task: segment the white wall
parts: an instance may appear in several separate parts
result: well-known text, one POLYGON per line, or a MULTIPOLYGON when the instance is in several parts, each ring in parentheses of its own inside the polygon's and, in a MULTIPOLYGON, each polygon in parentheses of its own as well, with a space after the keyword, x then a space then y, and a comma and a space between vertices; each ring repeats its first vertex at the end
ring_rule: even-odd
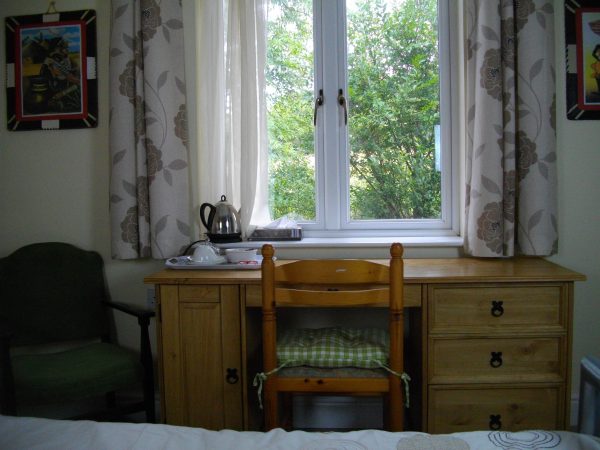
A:
POLYGON ((559 244, 558 254, 549 259, 555 262, 587 275, 587 281, 576 283, 575 290, 573 352, 573 393, 578 396, 579 372, 579 362, 582 356, 589 354, 600 357, 600 147, 600 121, 571 121, 566 119, 564 40, 564 1, 554 0, 556 16, 557 104, 557 116, 559 204, 558 208, 559 244))
MULTIPOLYGON (((97 15, 99 102, 99 125, 96 129, 51 131, 11 132, 6 131, 6 100, 4 94, 0 95, 0 255, 5 255, 25 244, 41 241, 67 241, 87 249, 94 249, 104 256, 110 290, 114 300, 145 304, 146 290, 142 280, 144 276, 163 267, 162 261, 112 261, 110 255, 109 208, 108 190, 109 178, 108 126, 108 62, 110 2, 106 0, 61 0, 56 3, 59 10, 96 9, 97 15)), ((562 1, 555 0, 557 34, 557 97, 559 188, 559 219, 560 235, 559 254, 550 259, 588 276, 588 281, 576 285, 575 324, 573 362, 576 389, 578 377, 578 361, 584 353, 600 356, 600 301, 600 265, 597 258, 600 253, 599 219, 600 175, 600 123, 595 121, 574 122, 565 120, 562 1)), ((26 1, 0 0, 1 20, 8 16, 43 13, 49 4, 46 0, 30 0, 26 1)), ((117 316, 118 339, 127 346, 136 347, 138 338, 136 322, 117 316)), ((449 256, 457 253, 446 249, 429 249, 421 251, 411 251, 409 256, 449 256)), ((378 254, 376 249, 364 249, 359 253, 347 249, 336 253, 341 255, 356 254, 362 256, 378 254)), ((5 61, 5 37, 3 32, 0 37, 0 60, 5 61)), ((190 105, 190 123, 194 123, 196 104, 190 105)), ((193 10, 194 0, 184 0, 184 7, 193 10)), ((0 73, 0 85, 5 86, 5 69, 0 73)), ((187 26, 194 18, 191 12, 184 18, 187 26)), ((323 249, 320 254, 337 254, 323 249)), ((188 87, 189 93, 194 91, 192 82, 188 87)), ((193 75, 193 68, 188 67, 186 72, 193 75)), ((188 27, 186 36, 194 36, 188 27)))

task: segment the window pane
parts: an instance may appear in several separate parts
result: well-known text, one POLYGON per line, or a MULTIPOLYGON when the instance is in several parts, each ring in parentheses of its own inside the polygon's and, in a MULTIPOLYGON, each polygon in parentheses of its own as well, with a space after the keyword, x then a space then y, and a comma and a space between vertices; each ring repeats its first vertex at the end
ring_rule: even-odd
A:
POLYGON ((313 61, 312 0, 271 0, 269 5, 267 29, 268 33, 267 50, 266 89, 269 142, 269 204, 272 217, 277 218, 287 214, 303 220, 315 220, 316 215, 315 202, 315 161, 313 117, 313 61))
POLYGON ((441 217, 441 174, 436 168, 436 129, 440 124, 437 7, 437 0, 347 0, 347 24, 349 115, 349 158, 350 220, 432 219, 441 217))

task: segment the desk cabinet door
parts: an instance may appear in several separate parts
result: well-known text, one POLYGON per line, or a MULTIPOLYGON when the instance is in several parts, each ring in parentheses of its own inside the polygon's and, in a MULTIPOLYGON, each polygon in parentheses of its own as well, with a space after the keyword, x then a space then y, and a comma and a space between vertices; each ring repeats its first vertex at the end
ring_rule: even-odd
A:
POLYGON ((243 429, 243 422, 241 354, 239 345, 240 337, 239 286, 187 286, 175 287, 163 286, 161 292, 161 314, 162 372, 165 422, 169 424, 204 427, 210 429, 243 429))

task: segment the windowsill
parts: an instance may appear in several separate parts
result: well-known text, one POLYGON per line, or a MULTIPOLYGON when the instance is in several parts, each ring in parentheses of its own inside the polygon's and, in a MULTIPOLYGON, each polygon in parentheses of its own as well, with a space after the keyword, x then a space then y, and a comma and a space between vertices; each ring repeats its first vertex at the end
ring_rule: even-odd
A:
POLYGON ((395 242, 399 242, 406 248, 438 248, 463 247, 463 238, 459 236, 436 236, 434 237, 347 237, 333 238, 329 237, 321 238, 303 238, 302 240, 290 241, 246 241, 234 243, 218 244, 219 248, 259 248, 264 244, 269 243, 278 248, 302 249, 311 248, 384 248, 395 242))

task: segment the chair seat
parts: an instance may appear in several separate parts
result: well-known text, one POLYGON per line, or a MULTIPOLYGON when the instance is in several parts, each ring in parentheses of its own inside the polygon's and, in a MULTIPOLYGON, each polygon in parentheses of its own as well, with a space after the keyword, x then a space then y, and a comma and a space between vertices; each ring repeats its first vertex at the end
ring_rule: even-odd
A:
POLYGON ((51 354, 31 354, 12 357, 12 362, 15 379, 16 394, 19 401, 29 402, 33 401, 46 403, 61 402, 66 400, 89 397, 132 386, 138 382, 142 368, 138 358, 135 353, 112 344, 104 343, 95 343, 86 346, 51 354))

